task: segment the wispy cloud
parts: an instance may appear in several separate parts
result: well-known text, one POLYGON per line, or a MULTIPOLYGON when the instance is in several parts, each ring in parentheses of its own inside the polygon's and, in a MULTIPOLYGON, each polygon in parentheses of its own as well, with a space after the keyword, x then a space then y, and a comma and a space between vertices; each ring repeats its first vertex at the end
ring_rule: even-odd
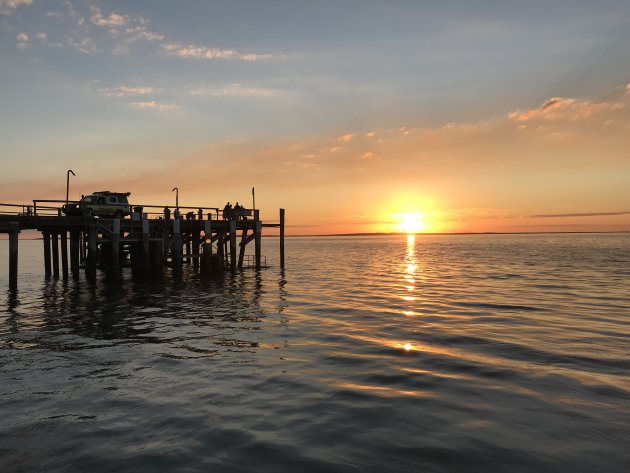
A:
POLYGON ((118 14, 119 13, 112 13, 107 16, 104 16, 101 11, 98 7, 93 6, 91 7, 93 15, 89 19, 96 25, 105 27, 114 28, 122 26, 126 24, 130 21, 130 17, 118 14))
POLYGON ((596 212, 574 213, 548 214, 540 214, 530 216, 533 218, 560 218, 583 217, 588 217, 611 216, 630 215, 630 211, 620 211, 618 212, 596 212))
POLYGON ((5 15, 9 15, 21 5, 31 5, 33 0, 0 0, 0 14, 5 15))
POLYGON ((233 59, 245 61, 255 61, 273 59, 273 54, 242 53, 231 49, 224 49, 201 46, 193 45, 189 45, 185 46, 177 43, 166 43, 161 45, 162 51, 166 54, 186 58, 209 59, 233 59))
POLYGON ((17 48, 22 49, 28 46, 29 37, 26 33, 22 32, 16 36, 17 44, 16 43, 17 48))
POLYGON ((559 120, 572 121, 583 120, 597 113, 608 110, 624 107, 624 104, 613 102, 594 102, 582 99, 554 97, 548 100, 538 108, 523 111, 519 110, 508 113, 510 119, 522 123, 536 120, 553 121, 561 121, 559 120))
POLYGON ((190 94, 195 96, 210 97, 268 97, 277 95, 279 93, 277 90, 265 88, 248 86, 237 83, 233 83, 225 86, 213 87, 204 86, 192 90, 190 94))
POLYGON ((145 101, 141 102, 135 102, 128 104, 131 109, 142 110, 165 111, 172 111, 179 110, 178 106, 174 104, 169 104, 161 103, 154 101, 145 101))
POLYGON ((154 94, 159 93, 161 89, 157 89, 153 87, 143 86, 130 86, 122 85, 117 87, 100 89, 100 92, 104 95, 110 97, 115 97, 136 96, 154 94))

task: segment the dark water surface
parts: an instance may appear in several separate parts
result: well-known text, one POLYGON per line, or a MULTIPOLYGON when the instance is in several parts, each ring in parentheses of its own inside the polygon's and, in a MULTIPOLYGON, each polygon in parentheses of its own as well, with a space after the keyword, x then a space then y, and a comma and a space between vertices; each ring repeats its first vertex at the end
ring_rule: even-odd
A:
MULTIPOLYGON (((169 276, 150 282, 132 281, 127 273, 121 286, 43 280, 40 241, 20 242, 20 305, 11 310, 7 287, 7 244, 0 241, 0 471, 247 471, 580 472, 630 472, 630 235, 550 235, 546 236, 449 236, 288 239, 286 272, 272 266, 258 274, 252 270, 206 282, 188 269, 179 281, 169 276)), ((264 239, 262 248, 272 264, 277 261, 277 239, 264 239)))

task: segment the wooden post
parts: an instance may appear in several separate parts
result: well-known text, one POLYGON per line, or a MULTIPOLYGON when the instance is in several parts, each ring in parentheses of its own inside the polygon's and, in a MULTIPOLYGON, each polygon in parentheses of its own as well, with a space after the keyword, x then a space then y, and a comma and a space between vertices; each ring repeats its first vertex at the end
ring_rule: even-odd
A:
POLYGON ((284 240, 285 236, 285 209, 280 208, 280 242, 279 240, 280 247, 280 264, 281 268, 285 268, 285 244, 284 240))
POLYGON ((243 268, 243 264, 246 247, 247 241, 247 236, 248 228, 244 227, 242 231, 242 235, 240 245, 239 257, 238 262, 238 268, 241 269, 243 268))
POLYGON ((204 221, 204 234, 202 248, 203 246, 202 261, 202 272, 208 273, 211 271, 212 261, 212 229, 211 220, 204 221))
POLYGON ((193 264, 195 268, 199 268, 199 264, 200 242, 200 232, 196 227, 192 232, 192 250, 193 264))
POLYGON ((230 220, 229 226, 230 236, 230 264, 232 271, 236 270, 237 266, 237 245, 236 230, 237 224, 236 220, 230 220))
POLYGON ((8 224, 9 230, 9 291, 16 294, 18 287, 18 245, 19 223, 15 222, 11 222, 8 224))
POLYGON ((58 234, 53 232, 51 241, 52 245, 52 254, 53 276, 58 279, 60 273, 59 270, 59 255, 58 234))
POLYGON ((149 233, 149 221, 146 219, 142 219, 142 257, 143 271, 146 276, 150 273, 150 256, 149 233))
POLYGON ((217 246, 217 256, 223 268, 225 266, 224 255, 225 255, 224 250, 224 236, 225 236, 224 232, 220 232, 218 235, 217 246))
POLYGON ((120 219, 113 219, 113 228, 112 232, 111 237, 110 272, 110 277, 114 279, 118 279, 120 272, 120 219))
POLYGON ((181 228, 180 226, 181 222, 178 218, 173 221, 173 228, 172 251, 172 265, 174 270, 178 271, 181 269, 182 259, 182 243, 181 228))
POLYGON ((50 277, 52 273, 51 268, 51 253, 50 234, 47 232, 43 232, 44 256, 44 260, 45 276, 50 277))
POLYGON ((97 257, 97 234, 96 225, 92 222, 88 227, 88 245, 87 260, 86 271, 88 279, 92 280, 92 281, 96 279, 97 257))
POLYGON ((65 230, 60 233, 61 239, 60 238, 61 249, 61 253, 62 275, 64 280, 67 279, 69 274, 68 269, 68 256, 67 235, 67 231, 65 230))
POLYGON ((261 238, 262 228, 261 223, 259 219, 259 210, 254 210, 255 226, 254 232, 255 238, 255 266, 256 270, 261 270, 261 238))
POLYGON ((188 238, 186 239, 185 248, 185 252, 186 256, 185 261, 188 264, 192 263, 191 262, 191 236, 193 235, 189 231, 188 235, 188 238))
POLYGON ((80 244, 80 234, 79 230, 72 229, 70 232, 70 265, 72 274, 74 278, 78 278, 79 274, 80 244))

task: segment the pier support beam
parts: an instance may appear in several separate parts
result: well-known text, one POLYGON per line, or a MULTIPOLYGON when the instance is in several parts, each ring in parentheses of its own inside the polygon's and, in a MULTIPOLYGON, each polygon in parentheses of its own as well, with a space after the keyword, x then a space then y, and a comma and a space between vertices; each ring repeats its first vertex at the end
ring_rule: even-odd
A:
POLYGON ((64 280, 68 279, 69 274, 68 267, 68 257, 67 234, 67 230, 63 230, 60 235, 61 254, 62 276, 64 280))
POLYGON ((220 262, 222 268, 226 267, 225 266, 225 262, 224 243, 225 236, 224 232, 220 232, 218 235, 217 246, 217 256, 220 262))
POLYGON ((285 234, 285 209, 280 208, 280 236, 279 240, 280 248, 280 266, 283 270, 285 266, 285 240, 284 242, 285 234))
POLYGON ((211 220, 204 221, 204 231, 202 247, 201 267, 201 271, 206 274, 211 272, 212 268, 212 227, 211 220))
POLYGON ((52 273, 51 268, 51 249, 50 234, 47 232, 43 232, 44 257, 44 262, 45 276, 50 277, 52 273))
POLYGON ((261 270, 261 241, 262 225, 259 219, 259 210, 254 210, 255 226, 254 232, 255 240, 255 266, 256 270, 261 270))
POLYGON ((143 273, 145 276, 150 274, 150 262, 149 227, 149 221, 146 219, 142 219, 142 257, 143 273))
POLYGON ((109 267, 110 277, 113 279, 118 279, 120 272, 120 219, 113 219, 113 229, 111 237, 111 252, 110 259, 111 259, 109 267))
POLYGON ((53 232, 51 240, 52 246, 52 254, 53 276, 58 279, 60 273, 59 270, 59 255, 58 234, 53 232))
POLYGON ((88 231, 88 247, 87 260, 86 271, 88 279, 92 281, 96 280, 97 258, 97 232, 95 224, 89 224, 88 231))
POLYGON ((241 269, 243 268, 243 264, 245 253, 247 241, 247 234, 248 230, 245 226, 242 231, 238 263, 238 268, 241 269))
POLYGON ((74 229, 70 231, 70 266, 73 278, 78 279, 79 275, 80 259, 80 232, 74 229))
POLYGON ((9 231, 9 291, 12 293, 16 293, 18 288, 18 244, 19 224, 15 222, 8 223, 9 231))
POLYGON ((195 268, 199 268, 199 264, 200 256, 199 258, 200 250, 200 233, 198 229, 194 229, 191 236, 192 242, 192 250, 193 264, 195 268))
POLYGON ((233 271, 235 271, 237 267, 237 243, 236 232, 237 222, 234 220, 230 220, 229 224, 230 240, 230 266, 233 271))
POLYGON ((173 224, 172 253, 172 263, 173 269, 177 271, 181 270, 182 258, 182 242, 181 227, 181 223, 179 219, 173 220, 173 224))

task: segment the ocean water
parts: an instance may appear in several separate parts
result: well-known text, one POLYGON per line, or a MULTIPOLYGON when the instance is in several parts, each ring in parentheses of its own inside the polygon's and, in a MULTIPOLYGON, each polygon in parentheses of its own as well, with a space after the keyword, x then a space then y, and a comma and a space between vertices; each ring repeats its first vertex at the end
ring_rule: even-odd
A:
POLYGON ((581 235, 522 235, 311 238, 288 238, 286 271, 277 268, 277 239, 263 239, 263 251, 271 266, 258 273, 252 270, 204 281, 190 267, 178 280, 169 275, 149 281, 134 281, 127 272, 121 285, 44 279, 41 264, 41 241, 21 241, 19 305, 7 295, 7 244, 0 244, 0 471, 82 471, 431 472, 630 472, 630 234, 581 235))

